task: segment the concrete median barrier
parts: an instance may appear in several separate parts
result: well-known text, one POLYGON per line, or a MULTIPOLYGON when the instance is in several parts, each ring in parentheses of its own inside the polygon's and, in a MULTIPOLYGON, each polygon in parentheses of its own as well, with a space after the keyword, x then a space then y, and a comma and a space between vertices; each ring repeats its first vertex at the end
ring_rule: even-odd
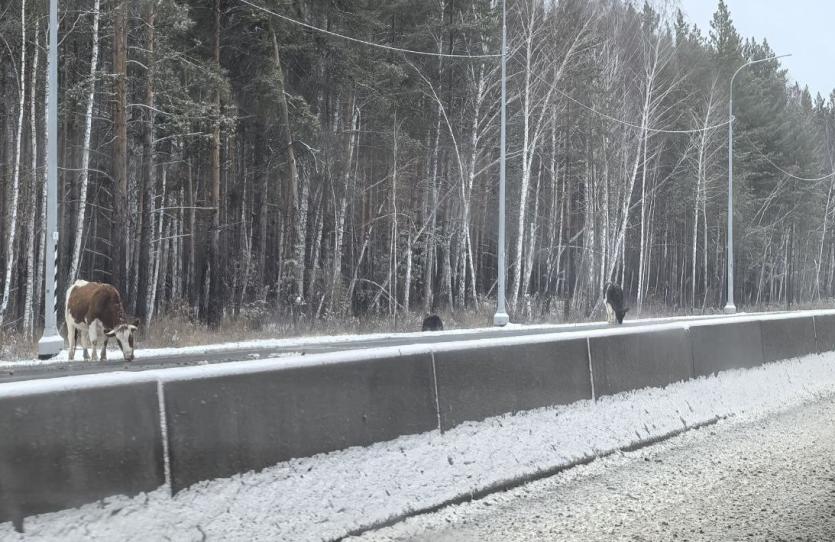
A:
POLYGON ((579 400, 592 398, 587 352, 587 343, 585 338, 534 343, 461 349, 435 352, 441 430, 447 430, 465 421, 477 421, 492 416, 554 405, 567 404, 579 400))
POLYGON ((648 327, 578 330, 567 335, 395 347, 150 371, 78 376, 0 384, 0 522, 13 521, 20 525, 24 517, 75 507, 115 495, 134 495, 164 486, 168 472, 173 493, 196 483, 264 468, 292 459, 391 440, 402 436, 452 428, 464 422, 668 384, 729 369, 746 368, 821 351, 835 351, 835 313, 819 311, 812 314, 749 316, 704 323, 666 323, 648 327))
POLYGON ((431 356, 422 354, 314 365, 189 380, 164 381, 166 413, 173 492, 178 491, 197 482, 260 469, 290 459, 393 439, 399 436, 433 430, 438 427, 431 356))
POLYGON ((693 354, 694 376, 704 376, 731 369, 748 368, 760 365, 764 362, 761 330, 760 323, 756 321, 743 321, 718 324, 692 325, 689 330, 693 354))
POLYGON ((115 494, 132 495, 153 490, 165 484, 163 452, 158 396, 156 382, 106 386, 82 389, 4 396, 0 389, 0 522, 13 521, 19 524, 24 517, 79 506, 115 494))
POLYGON ((594 391, 596 397, 647 387, 660 387, 674 382, 692 378, 692 354, 685 329, 665 329, 663 330, 640 331, 589 337, 589 345, 594 391))
POLYGON ((803 356, 816 352, 817 348, 815 337, 814 321, 812 316, 772 319, 764 319, 760 320, 762 338, 764 361, 769 362, 783 360, 803 356))

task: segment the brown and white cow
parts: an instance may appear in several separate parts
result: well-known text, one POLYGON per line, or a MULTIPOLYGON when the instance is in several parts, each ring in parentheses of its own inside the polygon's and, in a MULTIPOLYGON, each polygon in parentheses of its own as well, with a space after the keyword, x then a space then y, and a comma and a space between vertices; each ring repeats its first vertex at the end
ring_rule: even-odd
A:
POLYGON ((118 290, 113 285, 78 280, 67 290, 65 314, 69 344, 69 361, 74 359, 76 340, 76 330, 80 333, 82 346, 84 350, 84 359, 88 358, 87 348, 92 347, 92 360, 96 360, 100 348, 102 360, 106 360, 106 350, 108 338, 115 338, 126 361, 132 361, 134 357, 134 333, 138 328, 127 320, 118 290))

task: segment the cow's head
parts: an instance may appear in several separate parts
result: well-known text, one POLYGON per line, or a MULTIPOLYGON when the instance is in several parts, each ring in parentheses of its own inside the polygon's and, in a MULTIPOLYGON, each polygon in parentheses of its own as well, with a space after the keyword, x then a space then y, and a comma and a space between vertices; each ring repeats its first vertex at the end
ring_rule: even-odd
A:
POLYGON ((121 324, 107 333, 107 337, 115 338, 121 350, 126 361, 132 361, 134 358, 134 334, 138 328, 132 324, 121 324))
POLYGON ((622 324, 623 323, 623 319, 626 313, 628 312, 629 308, 624 308, 624 309, 616 311, 616 316, 618 324, 622 324))

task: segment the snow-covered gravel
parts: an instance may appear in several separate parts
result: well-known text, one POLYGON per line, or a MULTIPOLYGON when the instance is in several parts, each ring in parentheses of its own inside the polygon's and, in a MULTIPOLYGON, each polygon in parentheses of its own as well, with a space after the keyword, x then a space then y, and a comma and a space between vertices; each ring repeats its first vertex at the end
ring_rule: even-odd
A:
POLYGON ((396 525, 349 539, 356 542, 524 542, 544 540, 566 542, 672 541, 706 542, 740 540, 821 542, 835 540, 835 394, 758 420, 732 418, 640 450, 611 456, 507 492, 493 494, 478 501, 447 507, 435 513, 410 518, 396 525))
POLYGON ((423 509, 430 508, 492 486, 530 477, 542 472, 725 416, 756 418, 778 410, 789 408, 835 392, 835 353, 775 363, 745 371, 731 371, 715 376, 674 384, 662 389, 646 389, 560 407, 553 407, 465 424, 443 434, 436 432, 403 437, 364 448, 354 448, 286 462, 260 471, 198 484, 171 497, 166 488, 134 497, 114 497, 75 509, 25 519, 25 536, 15 533, 10 523, 0 525, 0 540, 282 540, 295 541, 333 539, 423 509))

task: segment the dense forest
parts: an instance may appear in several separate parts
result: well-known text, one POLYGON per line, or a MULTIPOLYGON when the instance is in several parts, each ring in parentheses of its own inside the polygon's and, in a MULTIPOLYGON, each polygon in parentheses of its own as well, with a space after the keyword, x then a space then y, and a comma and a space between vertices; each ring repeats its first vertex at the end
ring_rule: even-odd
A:
MULTIPOLYGON (((129 311, 146 322, 174 310, 213 326, 253 311, 267 318, 290 321, 486 310, 496 301, 500 93, 501 3, 494 0, 61 0, 59 36, 59 292, 75 278, 111 282, 121 290, 129 311)), ((708 30, 689 25, 673 3, 617 0, 507 0, 507 300, 512 320, 583 318, 598 315, 602 286, 610 279, 623 284, 634 315, 660 307, 683 312, 714 310, 725 304, 729 81, 744 62, 774 55, 767 42, 741 37, 721 0, 708 30)), ((832 297, 835 286, 835 237, 831 221, 835 200, 835 93, 824 98, 789 80, 777 59, 740 70, 734 84, 735 292, 741 307, 813 301, 832 297)), ((0 11, 0 326, 32 336, 40 325, 44 287, 45 124, 47 1, 5 0, 0 11)))

